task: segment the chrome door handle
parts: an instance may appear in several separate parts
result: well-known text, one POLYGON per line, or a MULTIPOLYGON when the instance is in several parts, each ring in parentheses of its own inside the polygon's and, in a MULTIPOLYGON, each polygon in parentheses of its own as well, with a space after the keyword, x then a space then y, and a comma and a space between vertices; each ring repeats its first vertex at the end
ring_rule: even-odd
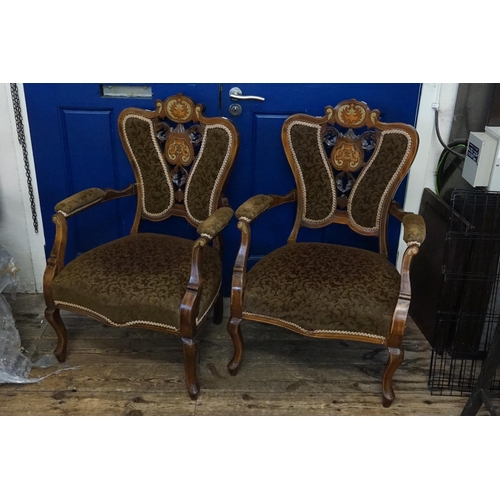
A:
POLYGON ((265 101, 264 97, 248 95, 243 95, 241 89, 237 87, 235 87, 230 89, 229 93, 229 97, 234 100, 250 100, 265 101))

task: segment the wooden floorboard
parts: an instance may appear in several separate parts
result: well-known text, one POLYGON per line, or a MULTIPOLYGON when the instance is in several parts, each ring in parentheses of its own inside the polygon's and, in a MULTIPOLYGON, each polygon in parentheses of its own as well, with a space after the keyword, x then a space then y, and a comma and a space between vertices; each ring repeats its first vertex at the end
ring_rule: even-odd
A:
MULTIPOLYGON (((380 382, 387 356, 386 350, 376 345, 351 342, 310 339, 276 327, 246 322, 242 324, 245 346, 244 358, 238 376, 229 375, 226 366, 232 354, 232 345, 224 323, 217 326, 208 320, 200 330, 199 372, 201 392, 196 403, 190 400, 185 387, 181 340, 175 336, 141 329, 123 329, 106 327, 93 320, 74 314, 62 313, 70 336, 67 363, 44 369, 32 369, 31 377, 42 377, 61 368, 75 368, 49 376, 37 384, 0 384, 0 415, 344 415, 459 415, 467 399, 463 396, 432 396, 427 386, 431 347, 410 319, 404 340, 405 360, 394 376, 395 403, 388 409, 383 408, 380 382)), ((55 334, 44 318, 43 295, 20 294, 11 304, 22 342, 32 360, 51 352, 56 344, 55 334)))

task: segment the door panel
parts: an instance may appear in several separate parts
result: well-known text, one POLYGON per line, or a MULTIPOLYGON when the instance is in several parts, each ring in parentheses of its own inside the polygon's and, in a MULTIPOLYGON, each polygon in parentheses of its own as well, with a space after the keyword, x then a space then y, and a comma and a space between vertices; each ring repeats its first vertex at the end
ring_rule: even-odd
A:
MULTIPOLYGON (((112 166, 114 149, 113 138, 112 110, 107 109, 93 110, 59 108, 59 119, 61 126, 61 145, 64 151, 63 156, 66 167, 63 172, 65 185, 70 193, 75 193, 92 186, 118 186, 115 178, 116 168, 105 168, 106 165, 112 166)), ((78 253, 84 252, 101 243, 101 234, 93 229, 96 213, 85 211, 74 219, 75 230, 70 233, 72 244, 78 253)), ((101 212, 105 212, 99 216, 108 221, 106 234, 109 239, 120 237, 118 204, 109 203, 101 212)))

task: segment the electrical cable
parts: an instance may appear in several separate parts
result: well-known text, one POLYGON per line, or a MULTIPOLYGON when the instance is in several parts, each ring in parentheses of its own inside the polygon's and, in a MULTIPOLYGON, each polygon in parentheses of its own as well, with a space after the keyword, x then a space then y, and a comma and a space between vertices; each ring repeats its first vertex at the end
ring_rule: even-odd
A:
POLYGON ((438 119, 439 113, 439 111, 436 107, 435 112, 435 127, 437 136, 439 141, 444 148, 455 155, 461 158, 461 159, 465 159, 465 155, 458 153, 452 149, 447 146, 444 142, 440 134, 439 127, 438 119))
POLYGON ((462 161, 461 155, 457 154, 453 149, 460 149, 467 148, 467 139, 457 139, 449 143, 446 148, 441 153, 435 173, 435 183, 436 193, 439 195, 443 186, 453 172, 449 170, 459 168, 462 161), (449 163, 445 170, 444 168, 450 149, 457 157, 449 163))

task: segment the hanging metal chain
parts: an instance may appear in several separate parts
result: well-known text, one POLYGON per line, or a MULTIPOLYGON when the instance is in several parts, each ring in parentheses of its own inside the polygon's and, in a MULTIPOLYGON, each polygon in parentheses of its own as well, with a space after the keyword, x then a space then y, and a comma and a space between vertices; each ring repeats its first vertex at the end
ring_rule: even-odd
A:
POLYGON ((18 139, 23 151, 23 157, 26 175, 33 222, 35 233, 38 233, 38 223, 36 207, 34 195, 27 148, 24 130, 24 128, 21 107, 17 84, 11 84, 10 85, 15 117, 18 139))

